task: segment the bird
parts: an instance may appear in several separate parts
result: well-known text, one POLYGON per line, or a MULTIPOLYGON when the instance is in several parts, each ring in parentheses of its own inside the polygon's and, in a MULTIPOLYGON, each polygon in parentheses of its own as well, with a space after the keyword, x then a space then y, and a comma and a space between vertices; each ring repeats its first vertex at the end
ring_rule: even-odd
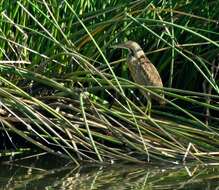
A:
MULTIPOLYGON (((117 44, 113 45, 113 48, 117 48, 128 49, 129 53, 127 60, 128 67, 130 72, 131 76, 135 83, 145 86, 153 86, 161 88, 163 88, 163 85, 162 80, 156 68, 151 62, 145 55, 144 51, 142 49, 139 44, 133 41, 128 41, 126 42, 121 44, 117 44)), ((162 90, 159 97, 151 94, 141 89, 140 91, 147 100, 147 104, 145 112, 146 114, 147 112, 150 117, 151 105, 151 98, 157 101, 160 105, 164 105, 165 104, 163 91, 162 90)))

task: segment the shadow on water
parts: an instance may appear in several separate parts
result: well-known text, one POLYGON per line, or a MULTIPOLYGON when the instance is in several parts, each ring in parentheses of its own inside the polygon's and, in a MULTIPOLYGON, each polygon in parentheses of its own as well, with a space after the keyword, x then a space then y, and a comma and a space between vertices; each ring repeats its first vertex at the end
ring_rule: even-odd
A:
POLYGON ((164 166, 152 165, 114 164, 115 165, 102 166, 87 164, 77 168, 71 165, 64 160, 60 159, 53 159, 52 157, 45 156, 39 159, 28 159, 22 160, 12 163, 2 163, 0 166, 0 189, 4 189, 23 190, 27 189, 34 190, 40 190, 44 189, 51 190, 55 189, 76 190, 80 189, 85 190, 95 189, 108 190, 122 190, 126 189, 143 190, 159 190, 180 189, 188 190, 203 189, 207 190, 214 189, 219 189, 219 165, 214 164, 202 165, 193 163, 187 166, 180 165, 174 166, 166 165, 164 166))

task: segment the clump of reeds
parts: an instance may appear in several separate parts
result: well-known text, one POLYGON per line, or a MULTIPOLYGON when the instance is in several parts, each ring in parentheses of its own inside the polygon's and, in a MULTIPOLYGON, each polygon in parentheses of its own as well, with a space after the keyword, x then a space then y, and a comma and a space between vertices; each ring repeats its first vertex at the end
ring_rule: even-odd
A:
POLYGON ((217 31, 218 25, 216 3, 204 3, 178 1, 167 4, 152 2, 139 1, 128 3, 113 1, 87 4, 82 1, 64 1, 60 4, 28 0, 27 2, 18 1, 11 3, 5 1, 1 2, 0 69, 0 98, 1 133, 7 143, 3 144, 1 149, 16 149, 27 150, 31 153, 37 150, 45 151, 55 155, 71 159, 77 164, 81 161, 89 161, 105 163, 120 160, 143 163, 158 160, 170 162, 178 162, 196 159, 202 162, 207 160, 218 159, 218 99, 218 36, 217 31), (165 87, 164 91, 166 104, 164 108, 153 103, 151 118, 144 113, 146 101, 139 93, 139 89, 155 94, 159 94, 160 89, 138 85, 129 77, 129 72, 125 63, 126 53, 111 49, 112 44, 124 41, 128 39, 137 41, 160 72, 165 87))

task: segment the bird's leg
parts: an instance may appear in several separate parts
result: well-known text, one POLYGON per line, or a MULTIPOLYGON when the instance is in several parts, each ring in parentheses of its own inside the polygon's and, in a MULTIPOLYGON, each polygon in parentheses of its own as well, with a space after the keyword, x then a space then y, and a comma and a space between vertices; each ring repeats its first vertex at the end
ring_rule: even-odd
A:
POLYGON ((146 96, 147 102, 145 113, 146 114, 150 117, 151 115, 151 98, 149 94, 146 96))

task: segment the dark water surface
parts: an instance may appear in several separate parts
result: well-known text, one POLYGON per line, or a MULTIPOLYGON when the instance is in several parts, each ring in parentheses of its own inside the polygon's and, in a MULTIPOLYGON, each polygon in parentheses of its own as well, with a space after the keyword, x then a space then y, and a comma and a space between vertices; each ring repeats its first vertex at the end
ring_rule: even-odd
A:
POLYGON ((0 190, 4 189, 19 190, 51 190, 55 189, 66 190, 111 190, 167 190, 171 189, 196 190, 219 190, 219 165, 213 164, 206 166, 195 163, 186 166, 180 165, 174 165, 158 166, 158 164, 150 165, 119 164, 115 164, 106 166, 90 165, 84 165, 77 168, 74 166, 61 159, 55 160, 52 156, 44 158, 36 159, 27 159, 15 162, 14 163, 0 164, 0 190))

